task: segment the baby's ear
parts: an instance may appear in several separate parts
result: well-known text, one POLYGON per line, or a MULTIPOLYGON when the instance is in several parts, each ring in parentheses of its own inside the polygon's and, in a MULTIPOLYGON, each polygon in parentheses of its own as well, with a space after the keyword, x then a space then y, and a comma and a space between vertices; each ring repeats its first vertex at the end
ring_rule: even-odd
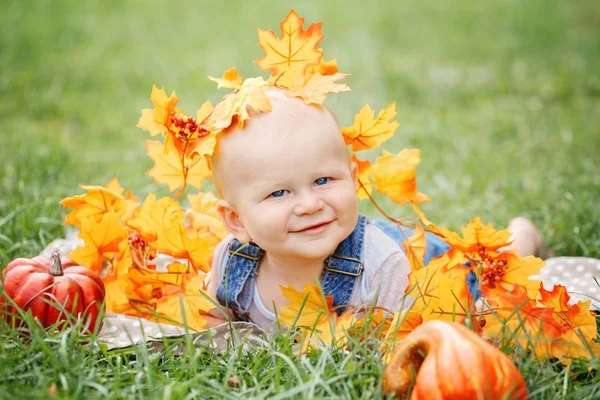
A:
POLYGON ((230 203, 222 199, 218 201, 216 206, 222 222, 230 233, 234 235, 236 239, 242 243, 248 243, 252 240, 248 232, 244 226, 237 211, 230 203))
POLYGON ((355 161, 351 161, 350 167, 351 169, 351 174, 356 190, 358 187, 358 166, 356 162, 355 161))

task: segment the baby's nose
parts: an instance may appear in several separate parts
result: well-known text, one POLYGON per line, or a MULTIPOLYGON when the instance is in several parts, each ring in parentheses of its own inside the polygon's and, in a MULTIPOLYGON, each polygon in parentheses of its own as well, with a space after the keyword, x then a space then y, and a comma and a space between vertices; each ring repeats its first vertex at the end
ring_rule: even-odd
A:
POLYGON ((324 203, 319 197, 312 193, 306 193, 299 196, 296 204, 294 210, 295 215, 312 214, 320 210, 324 207, 324 203))

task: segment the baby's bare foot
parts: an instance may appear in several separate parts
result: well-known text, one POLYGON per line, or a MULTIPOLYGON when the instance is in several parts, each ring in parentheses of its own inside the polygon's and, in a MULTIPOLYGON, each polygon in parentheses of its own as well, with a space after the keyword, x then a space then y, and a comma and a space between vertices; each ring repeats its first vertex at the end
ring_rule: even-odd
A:
POLYGON ((544 259, 552 257, 553 255, 551 251, 545 247, 541 233, 530 220, 524 217, 516 217, 510 221, 508 229, 512 235, 510 238, 514 240, 511 245, 500 249, 499 251, 503 251, 511 249, 515 250, 517 254, 523 257, 532 255, 544 259))

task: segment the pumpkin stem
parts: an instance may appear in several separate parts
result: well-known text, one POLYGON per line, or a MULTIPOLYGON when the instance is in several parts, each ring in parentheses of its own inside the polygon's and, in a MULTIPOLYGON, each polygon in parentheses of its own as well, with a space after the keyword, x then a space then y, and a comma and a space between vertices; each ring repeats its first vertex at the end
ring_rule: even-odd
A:
POLYGON ((52 265, 49 271, 50 274, 54 276, 62 276, 64 275, 61 261, 60 256, 58 252, 54 252, 51 257, 53 261, 52 265))

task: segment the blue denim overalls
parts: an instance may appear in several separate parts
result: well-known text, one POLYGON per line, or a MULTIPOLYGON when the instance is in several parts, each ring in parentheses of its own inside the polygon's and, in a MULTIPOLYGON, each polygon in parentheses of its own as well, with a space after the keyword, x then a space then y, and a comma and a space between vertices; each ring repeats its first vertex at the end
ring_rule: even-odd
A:
MULTIPOLYGON (((229 246, 222 279, 216 293, 216 297, 220 304, 230 309, 239 320, 248 321, 248 311, 252 303, 256 276, 264 251, 253 242, 245 245, 234 239, 229 246)), ((362 260, 364 235, 367 221, 367 217, 359 216, 358 221, 352 233, 340 243, 332 255, 325 260, 325 267, 320 280, 325 296, 333 296, 333 305, 339 315, 344 311, 342 306, 349 303, 357 279, 363 272, 362 260)), ((411 229, 403 228, 404 234, 400 232, 397 226, 384 220, 373 220, 372 223, 397 242, 401 243, 415 232, 411 229)), ((429 260, 446 252, 449 246, 435 235, 426 233, 427 247, 424 263, 428 264, 429 260)))

